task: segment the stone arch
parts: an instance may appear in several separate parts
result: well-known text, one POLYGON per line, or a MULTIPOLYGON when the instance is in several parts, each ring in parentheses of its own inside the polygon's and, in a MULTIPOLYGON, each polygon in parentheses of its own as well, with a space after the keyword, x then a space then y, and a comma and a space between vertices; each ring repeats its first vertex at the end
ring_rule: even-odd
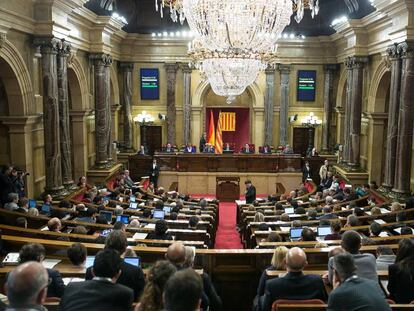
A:
POLYGON ((347 70, 345 69, 341 71, 340 77, 338 83, 338 87, 337 89, 338 91, 336 99, 336 107, 339 108, 345 108, 346 94, 347 73, 347 70))
POLYGON ((0 73, 2 76, 5 87, 8 91, 8 104, 9 108, 8 111, 10 116, 21 116, 35 114, 34 97, 33 87, 28 69, 22 57, 17 49, 6 39, 0 49, 0 58, 3 62, 3 68, 0 73))
POLYGON ((391 75, 389 64, 385 60, 380 63, 373 76, 371 86, 369 90, 368 101, 368 105, 367 110, 370 112, 388 112, 388 102, 390 85, 391 75))
POLYGON ((68 66, 68 81, 70 101, 70 109, 73 110, 84 111, 88 106, 88 94, 89 96, 88 87, 88 81, 84 72, 81 64, 75 56, 68 66))

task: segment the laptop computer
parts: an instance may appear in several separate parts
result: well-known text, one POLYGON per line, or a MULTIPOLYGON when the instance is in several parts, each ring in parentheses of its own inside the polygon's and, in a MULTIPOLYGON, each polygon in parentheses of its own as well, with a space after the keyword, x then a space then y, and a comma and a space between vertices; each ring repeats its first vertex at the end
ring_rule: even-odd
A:
POLYGON ((95 256, 87 256, 85 264, 85 268, 88 269, 86 268, 92 267, 94 262, 95 256))
POLYGON ((29 199, 29 200, 28 204, 29 208, 36 208, 37 204, 37 201, 33 199, 29 199))
POLYGON ((290 208, 285 208, 285 213, 288 214, 294 214, 294 208, 292 207, 288 207, 290 208))
POLYGON ((51 209, 50 205, 46 204, 43 204, 41 208, 41 214, 50 214, 51 209))
POLYGON ((131 202, 135 203, 136 201, 136 197, 133 195, 131 195, 130 198, 130 202, 131 202))
POLYGON ((100 236, 106 237, 114 230, 112 229, 107 229, 103 230, 100 234, 100 236))
POLYGON ((129 217, 131 216, 127 215, 119 215, 116 217, 116 221, 120 221, 124 223, 124 224, 128 224, 129 222, 129 217))
POLYGON ((131 202, 129 206, 130 209, 137 209, 138 205, 138 203, 136 202, 131 202))
POLYGON ((171 213, 171 206, 164 206, 163 211, 166 213, 171 213))
POLYGON ((291 228, 290 231, 290 240, 292 241, 296 241, 300 239, 301 237, 301 233, 303 228, 291 228))
POLYGON ((99 214, 104 216, 106 219, 108 223, 112 222, 112 217, 113 213, 110 211, 105 211, 101 210, 99 214))
POLYGON ((140 267, 141 263, 141 261, 140 257, 125 257, 124 260, 124 262, 132 265, 138 267, 140 267))
POLYGON ((165 211, 163 210, 154 210, 153 218, 156 219, 164 219, 165 215, 165 211))
POLYGON ((317 228, 317 233, 318 237, 324 237, 329 234, 331 234, 331 227, 329 226, 320 226, 318 227, 317 228))

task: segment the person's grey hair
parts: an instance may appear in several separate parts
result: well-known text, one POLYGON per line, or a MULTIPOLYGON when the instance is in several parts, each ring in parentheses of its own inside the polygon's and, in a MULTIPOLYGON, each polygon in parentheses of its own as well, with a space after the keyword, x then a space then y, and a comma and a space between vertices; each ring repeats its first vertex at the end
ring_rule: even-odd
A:
POLYGON ((8 197, 9 202, 16 200, 20 199, 19 198, 19 195, 16 193, 10 193, 9 192, 8 197))
POLYGON ((345 253, 340 253, 334 256, 333 262, 334 268, 338 274, 341 281, 342 282, 344 281, 353 275, 354 275, 356 268, 354 263, 354 259, 352 255, 350 253, 344 252, 345 253))
POLYGON ((37 208, 31 207, 33 208, 29 208, 28 213, 30 216, 39 216, 39 210, 38 212, 37 208))
POLYGON ((325 198, 326 205, 327 204, 328 204, 332 203, 333 199, 333 197, 329 195, 325 198))
POLYGON ((118 216, 123 214, 123 208, 119 206, 116 206, 115 209, 115 215, 118 216))
POLYGON ((132 219, 128 226, 130 228, 139 228, 140 224, 139 220, 137 219, 132 219))
POLYGON ((7 293, 8 299, 11 305, 16 306, 21 306, 31 304, 33 304, 42 289, 44 289, 48 284, 48 275, 44 267, 40 263, 32 261, 30 261, 20 265, 10 272, 7 281, 7 293), (31 269, 33 273, 29 278, 28 276, 28 269, 31 269))
POLYGON ((185 260, 184 267, 187 268, 192 268, 193 266, 196 253, 196 250, 194 246, 185 246, 185 260))

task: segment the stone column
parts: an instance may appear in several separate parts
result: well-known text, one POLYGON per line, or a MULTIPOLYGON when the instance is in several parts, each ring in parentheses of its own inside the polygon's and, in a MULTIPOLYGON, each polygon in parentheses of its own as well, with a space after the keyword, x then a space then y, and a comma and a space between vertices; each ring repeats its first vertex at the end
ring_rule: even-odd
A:
POLYGON ((43 116, 45 160, 46 183, 45 188, 45 192, 49 193, 55 196, 61 196, 64 192, 64 188, 62 184, 62 175, 61 156, 59 114, 58 89, 57 66, 57 56, 58 50, 62 42, 56 38, 44 37, 39 37, 34 40, 35 45, 41 46, 42 64, 43 96, 43 116))
POLYGON ((176 126, 175 127, 176 118, 175 91, 176 81, 176 73, 178 68, 178 64, 174 63, 165 63, 165 67, 167 75, 167 129, 167 143, 176 144, 176 134, 175 132, 176 126))
POLYGON ((69 108, 68 90, 67 69, 68 58, 71 48, 70 44, 62 40, 60 48, 58 51, 57 64, 58 94, 59 110, 60 132, 60 144, 62 168, 62 176, 63 184, 67 189, 71 189, 75 187, 74 184, 72 172, 72 145, 70 131, 69 108))
POLYGON ((350 156, 349 152, 350 146, 350 140, 349 135, 350 137, 351 107, 352 90, 353 68, 353 57, 349 57, 345 60, 345 64, 347 71, 347 77, 346 94, 346 98, 344 110, 345 111, 344 124, 344 134, 343 139, 344 143, 343 148, 343 153, 342 162, 347 163, 350 156))
POLYGON ((396 156, 397 146, 398 124, 400 104, 401 76, 401 64, 402 64, 399 52, 396 43, 387 49, 387 53, 391 63, 391 72, 390 93, 388 115, 388 120, 386 144, 385 164, 384 171, 384 181, 382 185, 384 187, 388 190, 391 190, 394 183, 396 156))
POLYGON ((266 89, 264 107, 264 116, 265 120, 264 129, 265 136, 264 143, 268 145, 273 145, 273 120, 274 98, 274 92, 275 70, 275 66, 269 65, 265 71, 266 77, 266 89))
POLYGON ((122 107, 123 105, 123 116, 124 122, 123 126, 124 136, 124 144, 127 151, 132 151, 133 135, 133 120, 131 111, 132 105, 132 88, 133 90, 132 81, 132 75, 134 64, 129 62, 121 62, 120 66, 122 70, 123 80, 123 92, 122 96, 123 100, 122 107))
POLYGON ((324 68, 324 111, 323 122, 322 145, 322 151, 328 152, 330 148, 330 143, 329 139, 331 127, 332 115, 332 109, 333 105, 332 100, 333 100, 332 96, 333 92, 333 79, 334 73, 337 69, 337 65, 325 65, 324 68))
POLYGON ((191 74, 192 70, 186 63, 181 66, 183 73, 183 86, 184 90, 183 95, 183 135, 184 133, 183 140, 184 144, 187 144, 191 143, 197 145, 196 142, 191 142, 191 74))
POLYGON ((289 85, 290 65, 279 65, 278 68, 280 72, 281 93, 280 112, 279 116, 280 120, 279 125, 280 125, 279 138, 279 145, 284 145, 288 144, 288 124, 289 102, 289 89, 290 89, 289 85))
POLYGON ((414 95, 414 42, 403 42, 398 45, 398 50, 401 54, 402 60, 402 67, 401 88, 400 105, 398 119, 398 127, 397 146, 395 170, 395 175, 393 192, 398 196, 410 195, 410 182, 411 172, 412 150, 413 130, 414 112, 414 106, 412 102, 414 95))
POLYGON ((348 165, 353 168, 358 168, 360 163, 360 145, 361 123, 362 106, 363 84, 363 78, 364 66, 368 61, 368 57, 353 57, 353 63, 352 90, 351 103, 349 135, 349 152, 348 165))
POLYGON ((106 129, 107 127, 106 136, 106 149, 108 162, 108 166, 112 166, 113 162, 112 151, 113 147, 112 142, 113 142, 112 135, 112 104, 111 99, 110 76, 110 67, 112 63, 112 59, 110 55, 108 55, 108 59, 104 64, 105 86, 106 84, 105 91, 105 96, 106 110, 105 108, 106 116, 106 129))
POLYGON ((96 152, 95 166, 98 168, 105 168, 108 164, 108 145, 110 138, 110 113, 111 115, 110 106, 110 89, 109 70, 109 66, 112 62, 111 56, 106 54, 91 54, 89 58, 93 61, 94 69, 94 86, 95 108, 95 143, 96 147, 95 154, 96 152))

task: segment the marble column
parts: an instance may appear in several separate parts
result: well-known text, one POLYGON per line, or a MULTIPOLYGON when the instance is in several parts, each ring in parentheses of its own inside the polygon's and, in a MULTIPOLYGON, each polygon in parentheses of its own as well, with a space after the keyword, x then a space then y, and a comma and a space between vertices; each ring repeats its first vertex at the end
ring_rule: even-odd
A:
POLYGON ((393 192, 400 196, 409 195, 411 191, 410 190, 411 167, 412 157, 413 124, 414 118, 414 106, 412 102, 414 95, 414 42, 403 42, 398 45, 398 50, 401 54, 402 62, 401 91, 400 98, 400 103, 398 119, 398 125, 397 146, 395 170, 395 175, 393 192))
POLYGON ((275 70, 275 66, 269 65, 265 71, 266 77, 266 89, 264 107, 264 116, 265 120, 264 129, 265 136, 264 143, 270 146, 273 145, 273 121, 274 99, 274 92, 275 70))
POLYGON ((368 57, 353 57, 353 61, 352 84, 352 91, 350 111, 349 141, 349 152, 348 165, 353 168, 358 168, 360 163, 360 146, 361 124, 362 107, 363 83, 364 66, 368 61, 368 57))
POLYGON ((350 147, 350 140, 349 135, 350 137, 351 107, 352 90, 353 68, 353 57, 348 57, 345 61, 345 66, 347 70, 346 98, 344 110, 345 114, 344 121, 344 130, 343 143, 344 141, 343 150, 343 154, 342 159, 343 163, 347 163, 350 157, 349 151, 350 147))
POLYGON ((129 62, 121 62, 120 66, 122 70, 123 82, 123 92, 122 96, 123 100, 123 115, 124 123, 123 121, 124 141, 125 148, 128 152, 132 150, 133 138, 133 121, 131 109, 132 107, 132 88, 133 90, 132 81, 132 75, 134 64, 129 62))
POLYGON ((59 109, 60 141, 61 157, 62 175, 63 185, 68 189, 75 188, 72 173, 72 144, 70 132, 69 106, 68 91, 67 68, 71 47, 70 44, 62 40, 60 48, 58 51, 57 64, 58 94, 59 109))
POLYGON ((181 66, 183 73, 183 130, 183 140, 184 144, 195 144, 191 140, 191 75, 192 69, 186 63, 181 66))
POLYGON ((106 130, 107 128, 106 137, 106 149, 108 162, 108 166, 112 166, 113 162, 112 152, 113 148, 112 129, 112 104, 111 99, 110 76, 110 67, 112 64, 112 58, 108 55, 109 56, 108 60, 104 64, 105 86, 105 96, 106 110, 105 108, 106 116, 106 130))
POLYGON ((109 66, 112 62, 111 56, 106 54, 101 53, 99 54, 91 54, 89 58, 93 61, 94 71, 94 82, 95 112, 95 143, 96 147, 95 154, 96 152, 95 166, 98 168, 105 168, 108 164, 108 145, 110 138, 110 113, 111 115, 110 106, 110 89, 109 70, 109 66))
POLYGON ((57 66, 57 56, 58 50, 62 42, 56 38, 44 37, 39 37, 34 39, 34 44, 41 47, 42 63, 43 99, 43 114, 45 165, 46 179, 45 192, 49 193, 55 196, 59 196, 63 194, 64 190, 62 183, 62 170, 61 155, 59 115, 58 89, 57 66))
POLYGON ((398 124, 400 104, 401 76, 401 60, 397 45, 394 44, 387 48, 387 52, 391 65, 391 72, 390 93, 388 115, 388 120, 386 144, 385 164, 384 171, 384 181, 382 186, 389 190, 391 190, 394 183, 396 156, 397 146, 398 124))
POLYGON ((322 151, 328 152, 330 148, 330 133, 332 120, 333 98, 333 81, 334 73, 337 69, 337 65, 325 65, 324 68, 324 112, 323 121, 322 144, 322 151))
POLYGON ((279 65, 278 70, 280 71, 281 95, 279 121, 280 128, 279 135, 279 145, 285 146, 284 145, 288 144, 288 124, 289 102, 289 94, 290 86, 289 88, 290 72, 290 65, 279 65))
POLYGON ((178 68, 178 64, 174 63, 165 63, 165 67, 167 75, 167 121, 166 119, 167 125, 167 143, 172 143, 170 144, 175 145, 176 141, 176 114, 175 95, 176 77, 176 73, 178 68))

